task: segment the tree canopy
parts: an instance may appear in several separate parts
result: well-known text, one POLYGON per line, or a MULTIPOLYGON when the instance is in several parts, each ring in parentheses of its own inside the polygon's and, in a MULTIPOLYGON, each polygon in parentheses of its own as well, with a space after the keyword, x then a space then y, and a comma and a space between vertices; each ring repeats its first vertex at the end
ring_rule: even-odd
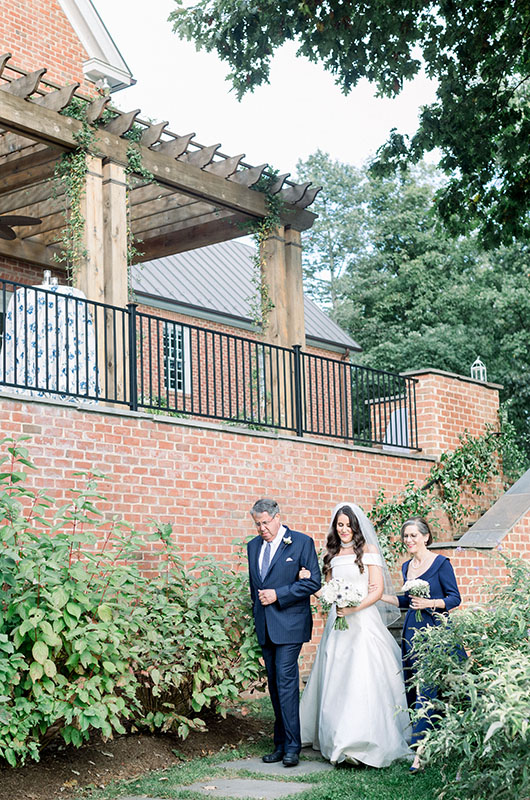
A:
POLYGON ((195 41, 197 46, 216 51, 230 66, 229 80, 239 97, 268 80, 273 52, 289 39, 298 42, 298 54, 320 63, 333 74, 346 94, 363 77, 375 84, 380 95, 394 97, 422 69, 438 83, 437 99, 422 109, 417 132, 410 139, 393 129, 388 142, 381 148, 373 168, 381 175, 407 163, 419 161, 426 152, 437 149, 441 152, 440 167, 452 177, 434 198, 444 221, 454 233, 478 228, 483 242, 489 246, 530 238, 530 90, 530 0, 439 0, 433 3, 415 0, 358 1, 326 0, 203 0, 186 9, 181 6, 169 16, 178 35, 195 41))
POLYGON ((502 384, 501 398, 509 403, 511 420, 517 428, 520 442, 530 451, 530 294, 528 290, 530 254, 527 246, 521 243, 484 251, 475 235, 453 237, 440 226, 432 207, 432 197, 439 188, 441 176, 434 168, 420 164, 405 174, 384 178, 374 177, 368 169, 342 172, 339 164, 320 151, 298 165, 299 175, 308 180, 318 172, 325 188, 314 203, 317 214, 323 202, 334 209, 333 215, 321 214, 310 231, 304 234, 304 261, 306 268, 306 286, 315 298, 332 309, 332 315, 364 349, 359 359, 369 366, 400 371, 424 368, 436 368, 468 376, 475 357, 480 356, 488 368, 488 380, 502 384), (343 229, 356 246, 343 255, 344 267, 331 292, 331 277, 327 269, 329 240, 336 246, 344 238, 343 229), (351 184, 351 193, 344 184, 337 188, 337 176, 341 173, 351 184), (334 236, 335 219, 339 220, 339 237, 334 236), (356 198, 353 214, 349 196, 356 198))

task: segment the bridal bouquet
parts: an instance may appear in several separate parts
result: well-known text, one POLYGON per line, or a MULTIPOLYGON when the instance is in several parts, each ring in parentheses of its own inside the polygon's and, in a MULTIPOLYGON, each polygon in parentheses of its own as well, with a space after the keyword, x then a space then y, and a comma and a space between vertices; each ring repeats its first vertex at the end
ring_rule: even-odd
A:
MULTIPOLYGON (((429 582, 421 579, 412 579, 406 581, 402 588, 402 592, 408 592, 412 597, 430 598, 430 587, 429 582)), ((420 609, 417 609, 415 616, 418 623, 422 618, 422 613, 420 609)))
MULTIPOLYGON (((321 589, 320 600, 325 610, 329 610, 332 604, 335 602, 338 608, 357 607, 363 598, 360 592, 351 584, 341 578, 333 578, 324 583, 321 589)), ((338 630, 348 630, 347 620, 343 617, 337 617, 334 628, 338 630)))

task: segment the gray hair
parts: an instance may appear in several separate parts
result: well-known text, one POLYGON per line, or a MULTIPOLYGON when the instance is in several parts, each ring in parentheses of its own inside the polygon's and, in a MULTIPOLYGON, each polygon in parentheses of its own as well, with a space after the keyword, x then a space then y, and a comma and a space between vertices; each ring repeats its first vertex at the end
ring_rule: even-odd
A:
POLYGON ((279 504, 274 500, 263 498, 255 502, 250 512, 252 516, 264 513, 268 513, 272 519, 274 517, 280 512, 279 504))
POLYGON ((429 523, 423 517, 415 516, 410 518, 404 522, 401 528, 401 538, 403 541, 404 534, 407 527, 411 525, 415 525, 420 533, 421 534, 428 537, 427 546, 428 546, 433 542, 433 538, 431 529, 429 523))

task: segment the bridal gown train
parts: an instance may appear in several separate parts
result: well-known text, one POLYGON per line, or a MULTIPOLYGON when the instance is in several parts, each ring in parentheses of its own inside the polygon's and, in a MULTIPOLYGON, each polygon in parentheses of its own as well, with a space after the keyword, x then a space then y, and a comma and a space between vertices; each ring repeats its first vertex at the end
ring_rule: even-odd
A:
MULTIPOLYGON (((398 758, 412 757, 407 742, 410 731, 399 647, 385 626, 375 604, 365 609, 346 616, 348 630, 334 630, 336 615, 335 607, 331 610, 309 679, 303 694, 300 708, 302 743, 317 749, 333 764, 345 761, 358 762, 374 767, 385 767, 398 758)), ((331 560, 332 576, 347 579, 366 596, 368 592, 368 564, 381 565, 380 555, 368 553, 363 556, 364 572, 360 572, 354 555, 337 556, 331 560)))

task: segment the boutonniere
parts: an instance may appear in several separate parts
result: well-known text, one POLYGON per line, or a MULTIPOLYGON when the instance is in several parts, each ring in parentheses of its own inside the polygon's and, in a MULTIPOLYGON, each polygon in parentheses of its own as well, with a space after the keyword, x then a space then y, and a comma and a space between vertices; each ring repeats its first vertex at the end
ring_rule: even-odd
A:
POLYGON ((287 545, 291 545, 292 543, 292 537, 290 536, 284 536, 282 541, 287 545))

